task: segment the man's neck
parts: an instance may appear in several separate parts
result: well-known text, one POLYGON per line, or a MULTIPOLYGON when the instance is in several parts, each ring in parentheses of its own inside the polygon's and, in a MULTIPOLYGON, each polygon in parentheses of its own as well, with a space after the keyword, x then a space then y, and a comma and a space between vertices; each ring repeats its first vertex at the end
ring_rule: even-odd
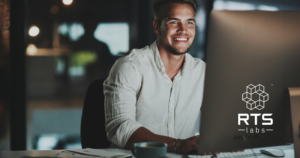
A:
POLYGON ((157 43, 160 56, 165 68, 165 72, 169 77, 173 82, 173 80, 174 78, 183 65, 184 63, 185 54, 181 55, 175 55, 171 53, 166 50, 158 43, 157 43))

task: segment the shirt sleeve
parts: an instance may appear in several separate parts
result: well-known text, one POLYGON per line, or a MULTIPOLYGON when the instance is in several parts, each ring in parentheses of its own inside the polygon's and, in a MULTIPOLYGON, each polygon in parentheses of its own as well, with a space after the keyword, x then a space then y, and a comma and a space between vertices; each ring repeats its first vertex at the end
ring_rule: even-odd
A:
POLYGON ((105 103, 105 126, 108 138, 112 142, 120 147, 124 148, 130 136, 139 128, 143 126, 136 121, 136 100, 138 92, 139 87, 141 82, 138 73, 134 67, 131 63, 123 59, 119 59, 112 68, 108 78, 103 83, 104 87, 105 103))

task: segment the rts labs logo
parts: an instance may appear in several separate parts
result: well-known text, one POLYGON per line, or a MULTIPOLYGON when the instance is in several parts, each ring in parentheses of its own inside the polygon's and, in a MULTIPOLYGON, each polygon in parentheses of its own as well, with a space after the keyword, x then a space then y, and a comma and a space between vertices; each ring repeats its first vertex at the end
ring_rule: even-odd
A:
POLYGON ((245 103, 246 101, 246 107, 250 110, 256 109, 261 110, 265 107, 265 101, 266 103, 269 99, 269 94, 265 92, 265 87, 263 85, 259 84, 255 86, 251 84, 246 87, 246 92, 242 94, 242 99, 245 103))
MULTIPOLYGON (((269 117, 272 116, 272 113, 249 113, 251 114, 245 113, 238 113, 238 125, 242 125, 242 122, 244 122, 243 126, 244 124, 247 127, 238 129, 238 131, 243 131, 247 133, 264 133, 267 131, 273 131, 273 129, 267 128, 267 127, 270 127, 270 125, 273 125, 273 119, 269 117), (249 116, 251 116, 251 118, 254 118, 254 126, 249 125, 248 120, 249 122, 249 116), (259 128, 258 126, 258 122, 262 122, 260 127, 266 127, 266 128, 259 128)), ((246 92, 242 94, 242 100, 247 103, 246 104, 246 108, 250 110, 255 110, 253 109, 261 110, 265 108, 265 104, 269 99, 269 94, 265 92, 265 88, 264 86, 260 84, 256 85, 251 84, 247 86, 246 87, 246 92)))

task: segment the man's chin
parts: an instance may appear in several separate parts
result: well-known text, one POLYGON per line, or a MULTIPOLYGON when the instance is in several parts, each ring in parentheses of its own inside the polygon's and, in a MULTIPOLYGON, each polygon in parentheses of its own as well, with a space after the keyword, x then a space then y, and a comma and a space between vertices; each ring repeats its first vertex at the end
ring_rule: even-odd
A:
POLYGON ((172 52, 173 51, 169 52, 174 55, 179 55, 177 56, 181 55, 185 55, 183 54, 187 53, 187 51, 185 52, 176 52, 178 51, 172 52))
POLYGON ((188 52, 188 50, 191 48, 189 47, 185 49, 177 49, 171 46, 169 46, 168 51, 169 52, 174 55, 183 55, 188 52))

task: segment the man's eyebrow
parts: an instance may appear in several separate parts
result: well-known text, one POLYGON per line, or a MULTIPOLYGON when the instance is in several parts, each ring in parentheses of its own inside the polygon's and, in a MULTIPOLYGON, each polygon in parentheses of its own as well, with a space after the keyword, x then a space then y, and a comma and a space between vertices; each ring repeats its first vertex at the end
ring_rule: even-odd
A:
MULTIPOLYGON (((172 20, 180 20, 177 18, 167 18, 166 22, 167 21, 172 20)), ((193 18, 189 19, 186 20, 188 21, 194 21, 195 23, 195 19, 193 18)))
POLYGON ((180 20, 177 18, 167 18, 166 22, 167 21, 172 20, 180 20))

